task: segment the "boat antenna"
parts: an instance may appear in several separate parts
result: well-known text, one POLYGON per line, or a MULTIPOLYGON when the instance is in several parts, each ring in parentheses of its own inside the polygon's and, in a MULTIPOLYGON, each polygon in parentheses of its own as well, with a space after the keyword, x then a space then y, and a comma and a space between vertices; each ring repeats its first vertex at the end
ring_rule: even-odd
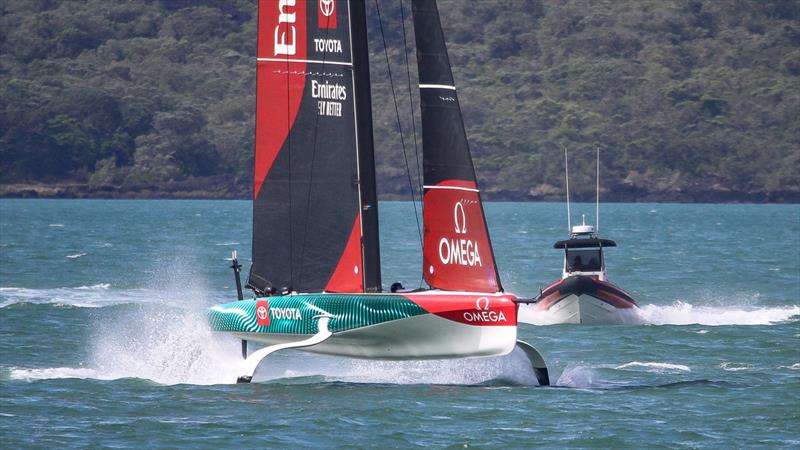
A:
POLYGON ((568 157, 567 148, 564 146, 565 164, 566 191, 567 214, 568 216, 568 231, 570 234, 572 229, 571 224, 570 197, 569 190, 569 180, 568 161, 568 157))
POLYGON ((600 153, 599 146, 596 146, 596 220, 595 233, 599 233, 599 188, 600 166, 600 153))

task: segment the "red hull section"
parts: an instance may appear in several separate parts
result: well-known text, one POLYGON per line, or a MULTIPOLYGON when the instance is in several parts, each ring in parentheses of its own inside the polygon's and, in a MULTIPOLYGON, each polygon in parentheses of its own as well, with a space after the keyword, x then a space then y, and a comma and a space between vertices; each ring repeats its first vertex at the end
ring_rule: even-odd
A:
POLYGON ((449 293, 437 293, 409 293, 404 296, 432 314, 457 322, 477 326, 517 326, 517 304, 513 301, 516 297, 510 294, 492 295, 449 293))

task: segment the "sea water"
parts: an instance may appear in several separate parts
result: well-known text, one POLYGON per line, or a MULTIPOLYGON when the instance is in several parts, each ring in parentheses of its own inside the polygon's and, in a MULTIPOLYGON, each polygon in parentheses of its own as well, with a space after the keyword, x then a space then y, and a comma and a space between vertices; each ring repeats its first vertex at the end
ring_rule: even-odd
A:
MULTIPOLYGON (((236 298, 229 253, 236 248, 247 272, 249 267, 251 206, 242 201, 0 200, 0 441, 3 447, 300 447, 671 447, 800 447, 800 205, 607 204, 601 207, 600 235, 620 244, 606 251, 609 279, 633 295, 642 307, 622 326, 540 325, 531 309, 521 310, 520 337, 538 347, 548 363, 553 387, 539 388, 522 355, 466 360, 410 362, 365 361, 288 352, 273 356, 257 370, 254 385, 234 385, 241 359, 239 341, 209 332, 204 320, 205 307, 236 298)), ((504 290, 529 297, 560 277, 562 254, 551 245, 567 236, 565 206, 545 203, 490 203, 485 206, 504 290)), ((422 284, 419 230, 411 202, 383 202, 380 211, 384 286, 398 280, 410 289, 422 284)), ((594 205, 576 204, 574 224, 583 212, 593 224, 594 205)))

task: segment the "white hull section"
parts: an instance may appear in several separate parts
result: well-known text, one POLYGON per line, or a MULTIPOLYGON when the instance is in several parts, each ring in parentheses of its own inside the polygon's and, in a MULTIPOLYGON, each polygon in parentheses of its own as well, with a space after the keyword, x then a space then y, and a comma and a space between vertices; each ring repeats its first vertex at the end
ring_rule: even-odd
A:
MULTIPOLYGON (((446 319, 433 314, 422 315, 391 321, 337 333, 321 343, 301 349, 304 351, 323 354, 354 357, 395 360, 412 359, 436 359, 470 357, 496 356, 509 354, 516 344, 517 326, 480 326, 465 324, 446 319)), ((300 341, 312 335, 261 333, 233 333, 238 338, 269 345, 281 344, 300 341)))
POLYGON ((600 299, 588 294, 576 295, 572 294, 554 304, 550 308, 545 310, 535 309, 535 323, 540 325, 551 324, 581 324, 592 325, 636 323, 636 308, 618 308, 600 299))

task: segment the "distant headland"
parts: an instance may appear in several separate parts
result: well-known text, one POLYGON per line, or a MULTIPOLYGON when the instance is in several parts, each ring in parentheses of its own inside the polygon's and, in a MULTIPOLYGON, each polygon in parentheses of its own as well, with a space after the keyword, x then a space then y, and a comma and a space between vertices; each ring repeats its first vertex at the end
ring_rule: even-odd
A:
MULTIPOLYGON (((799 202, 800 196, 800 13, 797 2, 749 0, 730 2, 687 0, 648 2, 633 0, 579 3, 555 1, 507 2, 499 15, 497 2, 438 1, 470 145, 483 197, 490 200, 563 201, 563 148, 570 149, 571 190, 577 200, 594 198, 594 148, 601 148, 601 200, 641 202, 799 202)), ((112 198, 250 198, 254 113, 256 1, 244 0, 153 1, 131 0, 123 2, 16 1, 4 7, 0 68, 0 197, 112 198)), ((379 194, 384 198, 410 198, 407 172, 418 182, 419 94, 416 85, 412 45, 404 45, 398 2, 386 2, 381 11, 394 87, 390 83, 380 33, 370 33, 374 134, 379 194), (394 99, 401 115, 398 127, 394 99)), ((372 2, 367 2, 369 30, 381 29, 372 2)))

